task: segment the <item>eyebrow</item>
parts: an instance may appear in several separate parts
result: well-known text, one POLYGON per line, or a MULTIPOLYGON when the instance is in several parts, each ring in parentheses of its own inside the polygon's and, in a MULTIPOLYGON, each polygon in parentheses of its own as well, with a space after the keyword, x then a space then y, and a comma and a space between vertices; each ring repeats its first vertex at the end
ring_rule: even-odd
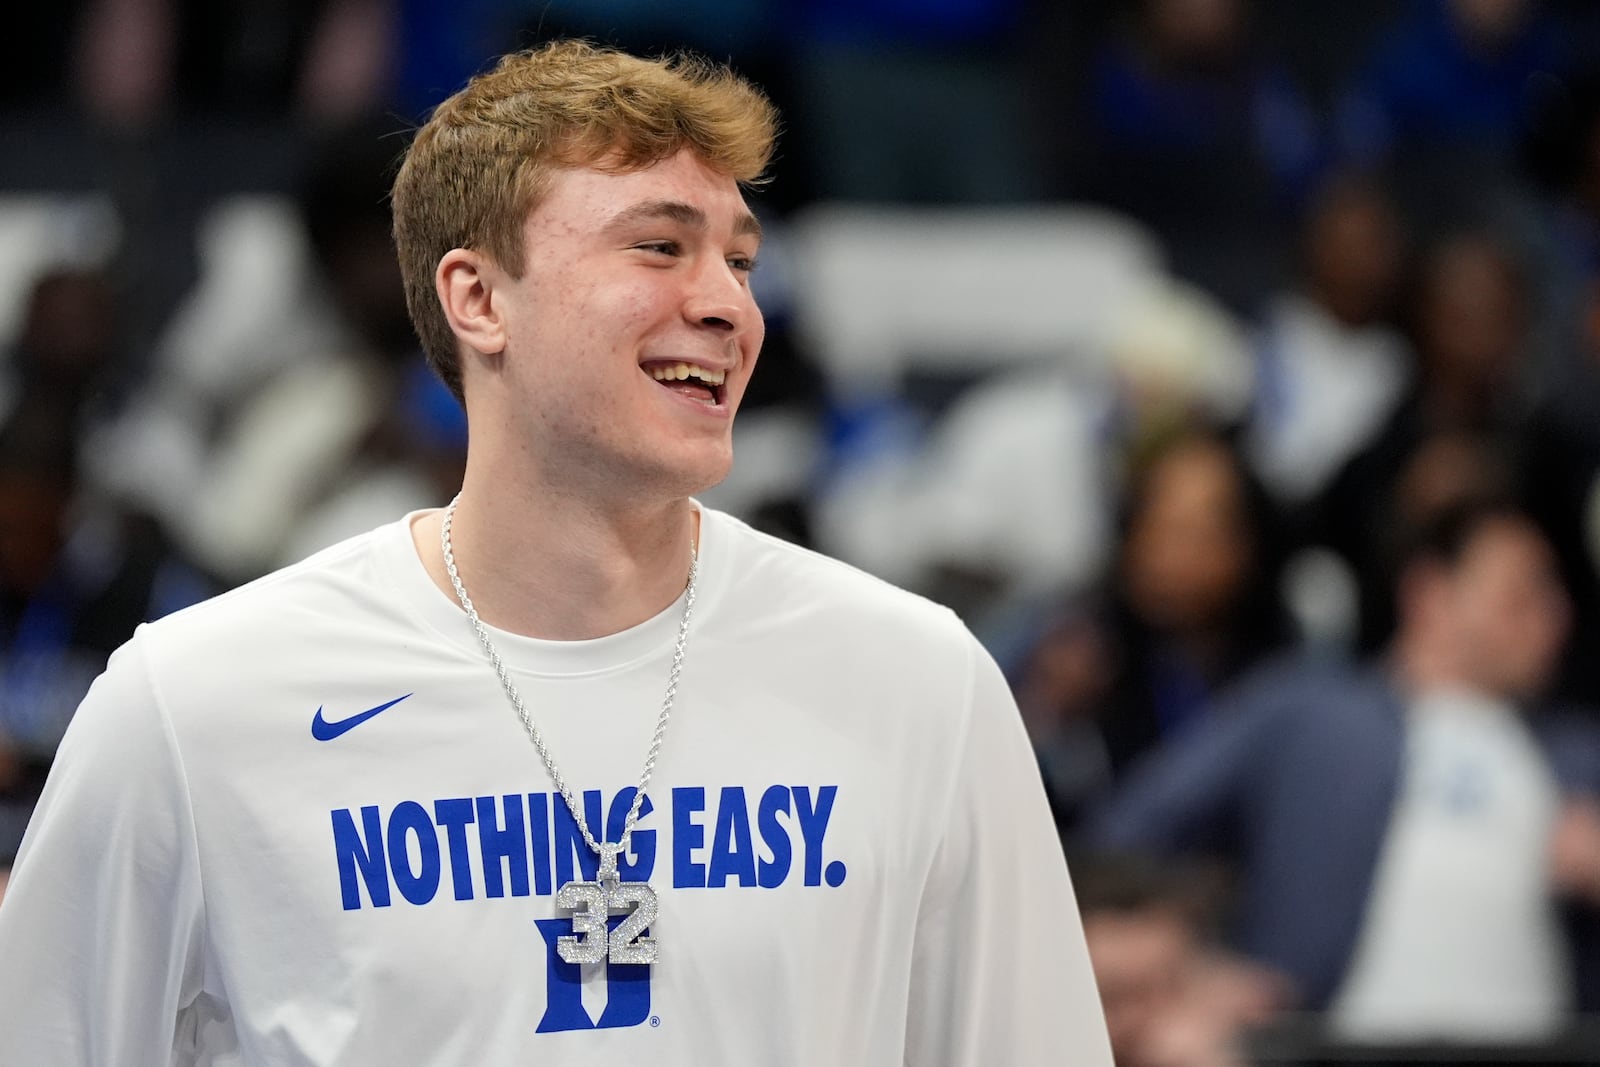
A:
MULTIPOLYGON (((689 203, 673 200, 655 199, 638 203, 618 213, 606 225, 606 229, 617 229, 642 221, 666 220, 701 230, 709 229, 709 219, 703 210, 689 203)), ((740 215, 734 222, 733 236, 752 236, 759 240, 762 235, 762 228, 758 218, 747 212, 740 215)))

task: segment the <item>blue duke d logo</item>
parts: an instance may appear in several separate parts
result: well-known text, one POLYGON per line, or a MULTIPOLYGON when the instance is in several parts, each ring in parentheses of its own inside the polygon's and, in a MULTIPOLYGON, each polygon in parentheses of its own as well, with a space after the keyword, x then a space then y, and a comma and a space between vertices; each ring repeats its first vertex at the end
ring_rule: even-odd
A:
MULTIPOLYGON (((571 919, 536 919, 536 924, 545 943, 547 958, 547 1008, 536 1029, 539 1033, 637 1026, 650 1015, 650 966, 646 964, 599 964, 606 968, 606 1004, 598 1020, 592 1018, 582 1002, 582 966, 563 961, 557 951, 557 939, 572 933, 571 919)), ((617 915, 608 920, 613 930, 626 916, 617 915)))

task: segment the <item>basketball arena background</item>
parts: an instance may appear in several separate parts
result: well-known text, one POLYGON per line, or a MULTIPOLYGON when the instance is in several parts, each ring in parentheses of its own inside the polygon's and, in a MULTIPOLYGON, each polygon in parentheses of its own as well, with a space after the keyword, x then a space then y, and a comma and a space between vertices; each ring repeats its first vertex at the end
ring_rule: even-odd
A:
MULTIPOLYGON (((735 475, 704 500, 953 606, 1007 667, 1034 740, 1073 870, 1120 1064, 1600 1061, 1600 570, 1600 4, 1550 0, 613 0, 67 0, 10 7, 0 52, 0 856, 9 863, 71 710, 132 627, 450 494, 462 473, 463 414, 427 371, 406 319, 384 196, 409 129, 497 53, 575 34, 650 53, 690 49, 730 63, 768 89, 785 117, 773 178, 750 196, 768 234, 753 281, 770 328, 761 367, 739 420, 735 475), (1265 698, 1332 716, 1369 712, 1356 677, 1384 677, 1412 624, 1402 576, 1443 522, 1487 502, 1525 517, 1534 554, 1470 557, 1509 588, 1485 657, 1522 655, 1520 685, 1473 695, 1509 708, 1538 759, 1512 774, 1508 748, 1423 771, 1421 732, 1362 742, 1405 769, 1393 801, 1368 812, 1359 773, 1336 788, 1234 791, 1244 812, 1181 844, 1128 814, 1130 781, 1265 698), (1367 916, 1322 987, 1255 947, 1324 938, 1325 915, 1272 896, 1314 838, 1268 854, 1247 845, 1262 804, 1342 825, 1365 818, 1387 846, 1376 872, 1319 887, 1329 910, 1367 916), (1447 915, 1486 945, 1556 976, 1533 1004, 1512 972, 1463 980, 1449 955, 1386 951, 1384 931, 1408 928, 1409 908, 1447 915), (1456 1013, 1427 991, 1450 990, 1521 1009, 1456 1013), (1506 835, 1503 815, 1545 798, 1535 834, 1506 835), (1547 889, 1534 909, 1493 890, 1521 877, 1547 889), (1397 871, 1439 893, 1401 901, 1397 871), (1398 1008, 1374 1017, 1354 986, 1398 1008)), ((1286 771, 1271 746, 1238 776, 1256 783, 1286 771)))

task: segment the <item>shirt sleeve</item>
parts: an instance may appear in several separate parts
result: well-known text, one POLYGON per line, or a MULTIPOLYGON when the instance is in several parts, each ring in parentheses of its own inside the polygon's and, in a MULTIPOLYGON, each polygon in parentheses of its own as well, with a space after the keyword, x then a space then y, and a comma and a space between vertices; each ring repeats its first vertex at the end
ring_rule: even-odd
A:
POLYGON ((1111 851, 1194 852, 1226 853, 1251 769, 1259 766, 1258 753, 1279 709, 1276 692, 1268 681, 1219 707, 1173 741, 1144 758, 1088 821, 1083 835, 1090 846, 1111 851))
POLYGON ((182 1010, 199 995, 202 967, 203 908, 194 826, 180 759, 169 724, 159 705, 137 636, 114 655, 106 671, 95 681, 68 729, 18 855, 0 914, 0 1027, 8 1061, 38 1067, 179 1063, 175 1048, 182 1010))
POLYGON ((1113 1061, 1069 875, 1017 706, 993 658, 970 640, 970 713, 943 834, 921 898, 915 935, 905 1063, 911 1067, 1078 1065, 1109 1067, 1113 1061))

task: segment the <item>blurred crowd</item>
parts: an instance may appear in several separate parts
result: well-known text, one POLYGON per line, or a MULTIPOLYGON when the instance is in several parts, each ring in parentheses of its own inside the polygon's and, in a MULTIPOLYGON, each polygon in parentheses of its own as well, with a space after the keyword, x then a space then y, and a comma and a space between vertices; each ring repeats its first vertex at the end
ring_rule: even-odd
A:
POLYGON ((1580 0, 1350 0, 1341 4, 1117 0, 625 0, 237 0, 75 0, 16 11, 0 49, 0 865, 11 857, 71 710, 133 627, 408 511, 444 503, 460 478, 466 423, 411 336, 389 236, 386 190, 409 127, 496 53, 573 33, 648 52, 688 48, 731 62, 770 90, 786 119, 772 182, 750 193, 768 235, 754 279, 770 335, 738 429, 736 473, 704 500, 952 605, 1010 674, 1062 830, 1121 1067, 1238 1063, 1238 1034, 1290 1010, 1323 1013, 1334 1033, 1358 1042, 1543 1041, 1600 1005, 1600 531, 1600 7, 1580 0))

